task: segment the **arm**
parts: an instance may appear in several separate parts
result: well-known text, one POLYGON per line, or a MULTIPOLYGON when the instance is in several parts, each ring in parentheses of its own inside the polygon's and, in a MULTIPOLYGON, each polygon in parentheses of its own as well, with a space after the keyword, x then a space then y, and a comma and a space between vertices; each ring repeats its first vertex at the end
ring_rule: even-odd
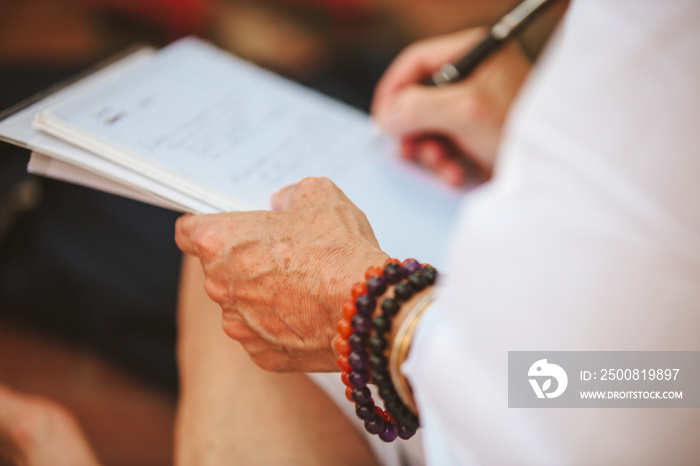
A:
POLYGON ((351 422, 321 390, 304 374, 278 374, 264 371, 254 364, 240 345, 226 336, 222 330, 220 308, 207 297, 203 287, 204 277, 201 267, 193 256, 185 256, 182 269, 178 311, 178 356, 181 392, 175 429, 176 441, 175 459, 177 465, 274 464, 374 464, 375 460, 365 440, 351 422))

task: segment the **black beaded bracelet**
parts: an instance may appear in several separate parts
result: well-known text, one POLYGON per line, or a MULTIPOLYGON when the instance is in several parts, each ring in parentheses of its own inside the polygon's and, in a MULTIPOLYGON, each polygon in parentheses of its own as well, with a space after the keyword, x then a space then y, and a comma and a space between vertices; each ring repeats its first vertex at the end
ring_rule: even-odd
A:
POLYGON ((386 408, 393 419, 410 431, 415 432, 419 426, 419 417, 402 402, 391 378, 388 361, 385 355, 387 345, 386 334, 391 330, 393 318, 397 314, 401 304, 412 298, 415 293, 434 284, 437 276, 435 269, 427 265, 422 266, 416 262, 407 261, 403 266, 410 275, 395 286, 393 298, 386 298, 381 304, 381 314, 373 319, 373 325, 374 335, 369 339, 370 357, 370 366, 372 370, 372 380, 377 386, 386 408))
POLYGON ((385 335, 391 328, 393 318, 398 313, 401 303, 410 299, 415 292, 435 283, 437 271, 429 265, 422 265, 411 258, 401 264, 393 259, 386 262, 384 269, 377 267, 370 268, 365 275, 366 283, 359 283, 353 286, 352 298, 343 305, 344 318, 338 322, 339 335, 334 345, 339 354, 338 362, 346 388, 346 397, 356 404, 356 415, 365 422, 365 429, 372 434, 377 434, 383 441, 390 442, 398 438, 407 439, 413 436, 419 426, 419 419, 401 400, 392 382, 386 355, 387 342, 385 335), (376 406, 367 385, 370 379, 377 385, 380 395, 385 402, 386 412, 376 406), (385 298, 381 305, 381 313, 373 318, 376 308, 376 299, 384 294, 389 285, 395 285, 392 298, 385 298))

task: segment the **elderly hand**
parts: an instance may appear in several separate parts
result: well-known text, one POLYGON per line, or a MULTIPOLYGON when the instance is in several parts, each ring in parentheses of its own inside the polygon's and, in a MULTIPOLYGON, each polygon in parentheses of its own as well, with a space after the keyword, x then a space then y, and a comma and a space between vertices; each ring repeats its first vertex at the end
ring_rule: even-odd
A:
POLYGON ((342 304, 354 282, 360 280, 369 266, 382 264, 387 257, 381 250, 363 213, 329 180, 320 178, 306 178, 297 185, 282 190, 273 197, 274 211, 234 212, 213 215, 183 216, 176 223, 176 241, 182 251, 199 257, 205 273, 205 287, 208 295, 223 308, 223 330, 232 338, 240 342, 256 364, 265 369, 277 371, 336 371, 332 346, 336 323, 341 317, 342 304))
POLYGON ((402 156, 417 161, 440 175, 449 183, 459 185, 465 181, 467 164, 472 164, 486 176, 490 176, 497 151, 503 124, 510 105, 529 71, 531 64, 516 44, 510 43, 480 66, 469 78, 457 83, 440 87, 424 87, 421 83, 444 64, 455 61, 483 38, 485 30, 478 28, 421 41, 409 47, 396 58, 377 85, 371 111, 383 129, 402 140, 402 156))

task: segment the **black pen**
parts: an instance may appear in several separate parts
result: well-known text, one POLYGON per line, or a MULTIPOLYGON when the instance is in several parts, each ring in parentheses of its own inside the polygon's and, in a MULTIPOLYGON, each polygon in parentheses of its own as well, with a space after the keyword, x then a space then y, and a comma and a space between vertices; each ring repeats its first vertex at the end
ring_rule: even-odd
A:
POLYGON ((452 64, 445 64, 431 76, 428 85, 440 86, 458 81, 470 75, 487 57, 493 53, 510 38, 549 4, 553 0, 524 0, 492 26, 487 37, 460 60, 452 64))

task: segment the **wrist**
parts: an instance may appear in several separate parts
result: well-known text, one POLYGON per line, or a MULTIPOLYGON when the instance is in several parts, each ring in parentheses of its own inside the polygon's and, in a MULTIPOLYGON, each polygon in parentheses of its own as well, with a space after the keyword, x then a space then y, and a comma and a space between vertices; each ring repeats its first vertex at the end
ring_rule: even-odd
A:
MULTIPOLYGON (((343 307, 350 295, 350 290, 356 289, 361 283, 362 278, 367 278, 367 271, 386 262, 390 257, 378 248, 363 255, 356 254, 343 270, 343 274, 337 274, 336 277, 344 277, 330 282, 336 285, 328 289, 333 291, 330 294, 328 308, 333 324, 329 342, 333 352, 334 360, 338 357, 338 350, 334 344, 337 334, 335 323, 343 318, 343 307)), ((332 367, 337 368, 334 362, 332 367)))

